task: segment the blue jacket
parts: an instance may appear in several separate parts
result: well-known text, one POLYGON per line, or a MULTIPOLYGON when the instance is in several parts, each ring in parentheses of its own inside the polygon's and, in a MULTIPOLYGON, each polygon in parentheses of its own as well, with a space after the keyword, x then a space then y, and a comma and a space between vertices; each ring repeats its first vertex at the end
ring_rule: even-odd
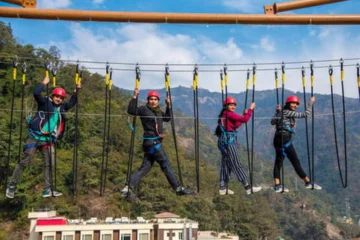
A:
MULTIPOLYGON (((45 86, 44 84, 40 84, 34 89, 33 95, 37 103, 38 107, 36 115, 31 119, 28 125, 30 132, 41 135, 41 130, 48 120, 48 116, 50 118, 54 114, 54 110, 56 106, 53 102, 51 98, 40 95, 43 90, 44 90, 45 86), (49 114, 45 113, 49 112, 49 114)), ((74 107, 77 102, 77 96, 75 92, 71 97, 69 102, 63 102, 60 106, 60 115, 61 113, 60 123, 56 126, 58 126, 57 133, 58 138, 61 137, 63 132, 65 128, 65 124, 66 120, 65 112, 74 107)), ((51 132, 50 135, 51 137, 51 132)))

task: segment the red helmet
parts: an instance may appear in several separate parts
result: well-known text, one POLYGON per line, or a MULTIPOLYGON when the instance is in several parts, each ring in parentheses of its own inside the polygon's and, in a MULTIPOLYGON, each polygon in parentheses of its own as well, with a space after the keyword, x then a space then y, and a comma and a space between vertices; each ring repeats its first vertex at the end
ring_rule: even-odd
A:
POLYGON ((286 103, 298 103, 296 104, 300 105, 300 100, 297 96, 293 95, 289 96, 286 100, 286 103))
POLYGON ((149 92, 148 91, 147 98, 152 97, 157 97, 158 99, 159 100, 160 100, 160 96, 158 92, 154 90, 153 90, 149 92))
POLYGON ((55 88, 52 92, 52 95, 58 95, 64 98, 66 97, 66 92, 63 88, 57 87, 59 88, 55 88))
POLYGON ((228 104, 235 104, 236 106, 237 102, 236 99, 232 97, 227 97, 225 101, 224 99, 223 106, 226 106, 228 104))

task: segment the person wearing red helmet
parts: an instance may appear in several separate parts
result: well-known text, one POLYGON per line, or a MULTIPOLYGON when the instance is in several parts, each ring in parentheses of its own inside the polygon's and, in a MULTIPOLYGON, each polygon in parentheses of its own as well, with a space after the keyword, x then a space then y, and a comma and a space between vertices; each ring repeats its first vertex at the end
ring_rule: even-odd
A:
MULTIPOLYGON (((300 161, 298 157, 295 149, 292 143, 292 135, 295 134, 296 118, 305 118, 309 116, 311 112, 313 105, 315 101, 315 97, 311 97, 310 101, 305 112, 300 113, 296 111, 300 104, 300 100, 296 95, 291 95, 286 99, 286 103, 282 111, 280 105, 277 105, 276 110, 275 116, 271 119, 271 124, 276 126, 276 130, 274 138, 273 143, 275 149, 276 155, 273 172, 274 182, 275 186, 274 187, 275 192, 288 192, 289 190, 283 187, 280 180, 280 173, 283 163, 285 156, 289 159, 299 177, 305 182, 305 187, 309 189, 313 187, 311 181, 304 171, 301 165, 300 161)), ((318 190, 322 189, 320 185, 314 184, 314 189, 318 190)))
MULTIPOLYGON (((40 95, 50 80, 48 77, 45 77, 41 84, 36 87, 33 94, 38 106, 36 114, 28 119, 28 127, 29 133, 24 146, 24 152, 23 156, 16 166, 6 190, 6 196, 9 198, 14 198, 15 194, 16 186, 22 172, 31 161, 38 149, 42 153, 44 164, 44 178, 45 182, 44 186, 43 197, 57 196, 61 196, 62 193, 51 189, 51 170, 54 166, 54 155, 55 151, 54 146, 54 142, 62 136, 63 131, 65 128, 65 120, 66 122, 65 112, 72 108, 76 104, 77 100, 76 89, 74 91, 69 102, 64 102, 66 95, 64 88, 55 88, 52 92, 51 98, 40 95)), ((76 88, 82 88, 79 83, 76 88)))
MULTIPOLYGON (((229 182, 231 173, 234 173, 237 178, 243 185, 245 189, 245 193, 248 195, 251 194, 251 186, 247 180, 247 173, 243 166, 241 162, 238 154, 237 143, 237 129, 244 123, 248 122, 251 118, 252 112, 256 105, 253 101, 251 104, 249 109, 245 110, 243 115, 240 115, 235 112, 237 104, 236 99, 232 97, 227 97, 223 103, 223 108, 219 115, 218 121, 218 125, 215 133, 218 137, 218 146, 221 152, 222 158, 221 162, 220 177, 220 185, 219 194, 221 195, 230 194, 231 196, 235 192, 225 187, 229 182)), ((253 187, 253 192, 257 192, 261 190, 261 187, 253 187)))
POLYGON ((129 185, 126 185, 121 191, 121 196, 126 197, 136 197, 132 190, 136 187, 142 178, 146 176, 153 166, 154 162, 157 162, 165 175, 170 185, 175 191, 177 195, 190 195, 195 193, 192 190, 184 188, 177 179, 170 162, 167 157, 161 143, 162 143, 164 137, 163 130, 163 122, 168 122, 171 120, 170 107, 170 98, 165 98, 166 110, 164 113, 159 106, 160 96, 158 92, 153 90, 147 93, 147 102, 146 106, 136 106, 137 100, 139 93, 139 89, 135 88, 133 96, 128 106, 128 114, 139 116, 141 120, 144 132, 143 137, 143 149, 144 153, 143 162, 140 168, 134 173, 130 177, 129 185))

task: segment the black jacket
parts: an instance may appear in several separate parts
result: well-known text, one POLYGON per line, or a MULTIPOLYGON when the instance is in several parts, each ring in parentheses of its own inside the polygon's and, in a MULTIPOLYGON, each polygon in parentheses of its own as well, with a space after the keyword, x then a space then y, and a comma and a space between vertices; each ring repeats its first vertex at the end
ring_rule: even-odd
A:
POLYGON ((156 137, 160 135, 158 134, 163 134, 163 122, 168 122, 171 120, 170 109, 167 107, 165 112, 160 111, 157 115, 147 106, 142 106, 136 107, 136 99, 132 98, 128 106, 128 114, 132 115, 136 115, 140 117, 143 126, 144 132, 143 136, 146 137, 156 137), (156 128, 157 125, 157 130, 156 128))

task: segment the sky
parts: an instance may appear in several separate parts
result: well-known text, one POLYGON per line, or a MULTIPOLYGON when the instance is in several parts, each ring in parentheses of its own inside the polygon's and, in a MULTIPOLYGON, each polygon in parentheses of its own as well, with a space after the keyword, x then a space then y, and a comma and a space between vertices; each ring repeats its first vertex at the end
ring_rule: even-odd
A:
MULTIPOLYGON (((186 66, 170 66, 171 86, 192 86, 193 64, 222 64, 218 66, 199 66, 199 87, 218 92, 221 90, 219 72, 223 64, 228 64, 229 92, 241 92, 245 90, 246 71, 233 71, 234 70, 246 70, 249 66, 234 66, 230 64, 249 64, 258 63, 258 69, 271 69, 257 72, 256 90, 274 89, 274 67, 281 69, 281 64, 260 65, 259 63, 276 63, 331 59, 334 62, 315 63, 315 66, 324 66, 324 68, 316 68, 314 92, 328 94, 330 89, 327 65, 334 64, 335 93, 341 94, 341 83, 338 65, 340 58, 348 59, 359 58, 355 60, 345 60, 344 65, 354 65, 360 61, 359 43, 360 39, 360 26, 351 25, 335 26, 322 26, 308 25, 304 26, 244 25, 168 24, 110 23, 88 22, 54 21, 0 18, 1 21, 11 23, 14 34, 22 44, 29 44, 47 49, 54 45, 60 49, 62 58, 73 60, 120 63, 155 63, 160 65, 139 65, 142 72, 141 88, 162 88, 164 84, 164 72, 165 64, 190 64, 186 66), (189 70, 189 72, 175 72, 178 70, 189 70), (215 72, 202 72, 202 70, 211 70, 215 72)), ((269 0, 180 0, 174 1, 152 0, 37 0, 39 8, 98 10, 107 11, 154 12, 235 13, 254 13, 263 14, 263 6, 275 3, 269 0)), ((359 0, 350 0, 343 2, 288 12, 286 14, 360 14, 359 0)), ((347 97, 358 98, 358 92, 355 66, 345 67, 345 93, 347 97)), ((113 70, 113 81, 116 86, 127 89, 134 88, 135 71, 127 71, 113 70)), ((295 91, 302 91, 301 70, 287 69, 285 88, 295 91)), ((105 74, 105 65, 84 63, 83 67, 103 68, 104 70, 89 70, 105 74)), ((113 65, 113 69, 134 69, 133 65, 113 65)), ((309 63, 286 65, 287 68, 309 67, 309 63)), ((6 3, 0 3, 0 6, 13 6, 6 3)), ((309 83, 309 69, 306 74, 309 83)), ((306 91, 311 91, 308 83, 306 91)))

